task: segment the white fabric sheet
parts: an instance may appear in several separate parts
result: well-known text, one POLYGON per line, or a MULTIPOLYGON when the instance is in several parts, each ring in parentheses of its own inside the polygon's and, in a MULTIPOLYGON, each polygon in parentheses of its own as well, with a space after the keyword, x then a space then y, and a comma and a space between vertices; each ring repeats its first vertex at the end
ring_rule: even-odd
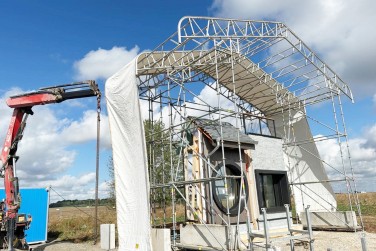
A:
POLYGON ((147 156, 142 117, 140 113, 139 96, 137 85, 136 70, 136 59, 135 59, 106 81, 105 89, 113 152, 113 159, 115 179, 117 218, 117 222, 119 242, 119 250, 130 251, 151 251, 151 233, 149 199, 149 183, 147 167, 147 156))

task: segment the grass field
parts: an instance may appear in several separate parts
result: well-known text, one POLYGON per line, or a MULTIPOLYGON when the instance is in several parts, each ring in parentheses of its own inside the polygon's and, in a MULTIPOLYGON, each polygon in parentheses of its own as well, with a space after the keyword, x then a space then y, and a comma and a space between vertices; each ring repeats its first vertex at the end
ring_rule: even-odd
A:
MULTIPOLYGON (((376 193, 374 192, 375 193, 370 193, 358 194, 359 199, 361 207, 362 216, 365 228, 366 231, 369 232, 376 233, 376 193)), ((349 206, 348 205, 348 198, 347 194, 337 194, 336 196, 337 200, 338 210, 343 211, 350 210, 349 206)), ((358 220, 358 224, 360 224, 359 219, 358 220)))
MULTIPOLYGON (((95 207, 82 207, 78 208, 72 207, 62 207, 60 208, 50 208, 49 213, 49 238, 75 242, 94 240, 94 217, 95 207)), ((368 232, 376 233, 376 193, 368 193, 364 194, 358 194, 361 205, 361 207, 365 229, 368 232)), ((98 221, 98 225, 112 223, 116 223, 116 211, 113 207, 100 206, 98 209, 99 220, 98 221)), ((337 196, 338 210, 349 210, 347 194, 338 194, 337 196)), ((157 224, 163 224, 163 209, 157 209, 154 215, 154 219, 157 224)), ((184 205, 178 205, 176 209, 177 219, 178 222, 184 220, 184 205)), ((167 210, 166 215, 171 216, 171 206, 167 210)), ((166 223, 172 222, 171 217, 166 219, 166 223)))
MULTIPOLYGON (((95 207, 63 207, 59 208, 49 208, 49 222, 48 226, 49 228, 48 235, 49 239, 58 239, 66 241, 79 242, 94 240, 94 228, 95 220, 94 216, 95 212, 95 207)), ((107 224, 116 223, 116 209, 109 207, 104 206, 100 206, 98 209, 98 232, 99 230, 99 224, 107 224)))

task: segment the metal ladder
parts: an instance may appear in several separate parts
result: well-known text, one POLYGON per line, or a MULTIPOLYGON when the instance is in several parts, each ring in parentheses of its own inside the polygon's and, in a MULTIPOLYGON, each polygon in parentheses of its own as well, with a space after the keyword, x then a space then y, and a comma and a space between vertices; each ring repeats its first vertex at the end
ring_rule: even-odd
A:
POLYGON ((272 238, 270 231, 268 222, 266 209, 264 208, 261 209, 264 219, 263 223, 264 229, 263 233, 257 233, 251 232, 250 235, 251 237, 250 250, 254 250, 253 241, 254 238, 261 238, 265 239, 265 250, 274 250, 273 244, 278 242, 282 242, 289 241, 290 245, 290 250, 293 251, 295 250, 295 240, 304 240, 308 239, 307 241, 309 245, 309 250, 314 251, 314 247, 313 244, 314 240, 313 235, 310 215, 309 210, 310 205, 305 208, 305 212, 307 219, 307 229, 305 230, 297 229, 293 228, 292 220, 290 216, 289 205, 285 204, 287 224, 288 231, 280 232, 276 232, 273 234, 286 235, 288 236, 284 237, 280 237, 272 238))

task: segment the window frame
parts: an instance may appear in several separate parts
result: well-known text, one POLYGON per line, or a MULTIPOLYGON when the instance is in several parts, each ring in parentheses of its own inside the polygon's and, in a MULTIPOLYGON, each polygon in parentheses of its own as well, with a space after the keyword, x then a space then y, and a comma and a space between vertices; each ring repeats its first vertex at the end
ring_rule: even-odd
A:
POLYGON ((262 208, 266 208, 268 212, 284 212, 285 210, 284 204, 290 204, 290 192, 288 180, 287 173, 286 171, 271 170, 264 170, 256 169, 255 173, 257 192, 260 213, 262 208), (267 208, 266 205, 263 191, 262 182, 262 175, 273 175, 273 185, 274 195, 278 206, 267 208), (275 183, 274 180, 276 176, 280 176, 279 181, 275 183), (280 191, 280 193, 275 193, 275 191, 280 191))
MULTIPOLYGON (((237 198, 234 204, 229 210, 230 215, 231 217, 236 216, 238 216, 238 212, 242 213, 244 211, 246 204, 248 201, 249 194, 248 187, 248 182, 247 177, 245 172, 243 172, 244 185, 245 189, 245 199, 242 199, 242 202, 239 203, 239 200, 241 200, 239 194, 236 194, 237 198), (239 210, 239 205, 240 203, 240 212, 239 210)), ((216 180, 212 181, 212 193, 213 199, 215 203, 218 208, 222 213, 227 214, 227 208, 223 206, 220 200, 216 191, 216 180)), ((226 160, 225 167, 226 168, 228 168, 233 172, 235 176, 241 176, 241 169, 239 165, 231 161, 226 160)), ((219 171, 223 166, 223 162, 215 166, 215 170, 219 171)), ((239 187, 239 191, 241 191, 240 183, 241 184, 240 178, 236 179, 235 179, 238 183, 239 187)), ((214 172, 213 171, 212 177, 218 177, 216 173, 214 172)))

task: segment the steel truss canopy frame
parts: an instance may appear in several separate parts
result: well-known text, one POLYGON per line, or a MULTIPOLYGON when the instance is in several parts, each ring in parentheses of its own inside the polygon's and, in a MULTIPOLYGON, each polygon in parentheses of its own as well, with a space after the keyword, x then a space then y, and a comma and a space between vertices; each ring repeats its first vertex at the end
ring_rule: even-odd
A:
MULTIPOLYGON (((205 185, 221 179, 226 184, 228 176, 225 168, 222 176, 212 176, 211 172, 217 172, 210 152, 205 156, 202 142, 205 137, 209 138, 204 129, 192 126, 191 117, 218 122, 218 139, 212 139, 211 145, 222 154, 222 162, 224 166, 226 162, 223 125, 228 121, 238 132, 238 161, 243 162, 240 132, 261 138, 281 138, 281 153, 284 163, 274 169, 287 171, 297 215, 304 211, 305 205, 312 205, 311 210, 327 211, 333 214, 337 207, 333 190, 329 182, 342 181, 346 184, 350 210, 356 209, 361 217, 359 201, 351 160, 341 98, 346 97, 353 102, 353 96, 349 86, 298 37, 284 23, 274 22, 202 17, 183 17, 178 24, 177 31, 153 50, 141 54, 111 80, 120 86, 138 85, 138 96, 148 108, 148 131, 146 138, 148 169, 151 187, 150 202, 153 225, 166 227, 172 219, 173 246, 177 245, 176 237, 178 225, 176 212, 181 203, 177 198, 184 200, 186 220, 199 222, 207 227, 208 219, 217 208, 211 198, 212 191, 206 191, 205 185), (315 143, 330 139, 337 140, 342 170, 337 166, 322 159, 315 143), (333 114, 333 121, 321 121, 307 114, 307 106, 327 101, 332 103, 331 109, 325 109, 333 114), (312 122, 322 131, 315 137, 309 128, 312 122), (157 206, 163 207, 163 219, 157 218, 157 206), (325 167, 334 173, 335 180, 329 180, 325 167), (171 218, 167 209, 171 204, 171 218), (207 174, 201 173, 201 169, 207 169, 207 174), (196 134, 191 136, 193 127, 196 134)), ((252 213, 246 217, 246 223, 255 222, 260 215, 256 201, 249 201, 246 211, 252 213)), ((228 206, 222 224, 229 226, 233 223, 228 206)), ((228 230, 228 244, 243 232, 238 229, 234 237, 228 230)), ((246 194, 245 187, 238 191, 239 197, 246 194)), ((251 236, 251 229, 247 229, 247 237, 251 236)), ((240 212, 236 220, 239 228, 240 212)), ((260 155, 257 159, 261 162, 264 157, 260 155)), ((245 163, 239 163, 241 169, 245 163)), ((258 198, 254 190, 253 197, 258 198)), ((247 175, 254 175, 252 170, 247 175)), ((253 245, 249 238, 248 245, 253 245)))
POLYGON ((237 90, 236 95, 242 100, 252 105, 266 115, 274 115, 286 106, 300 109, 305 106, 318 103, 329 99, 333 96, 345 95, 353 102, 353 95, 348 85, 325 63, 292 31, 285 25, 279 22, 259 21, 188 16, 181 19, 178 24, 178 30, 154 50, 141 54, 138 59, 137 76, 149 75, 141 80, 141 87, 149 88, 153 85, 157 86, 177 74, 182 82, 202 81, 203 75, 216 80, 229 91, 228 96, 233 95, 232 90, 237 90), (161 74, 166 77, 159 76, 151 85, 150 80, 161 74))

